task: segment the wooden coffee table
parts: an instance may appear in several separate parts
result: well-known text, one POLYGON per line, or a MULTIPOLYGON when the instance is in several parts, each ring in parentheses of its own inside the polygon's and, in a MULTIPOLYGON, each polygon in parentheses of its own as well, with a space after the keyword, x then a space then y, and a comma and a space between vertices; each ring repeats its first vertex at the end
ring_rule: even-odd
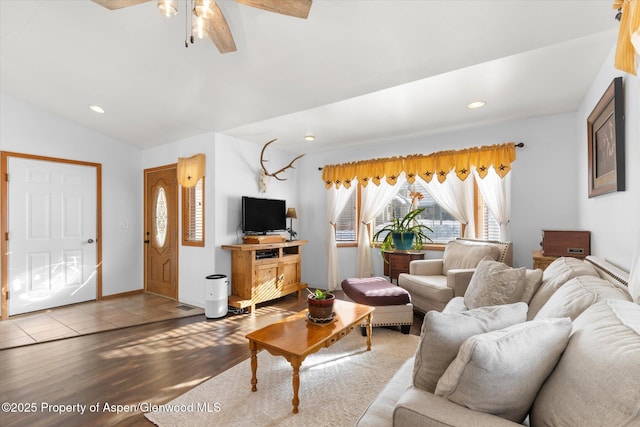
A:
POLYGON ((298 413, 299 400, 298 395, 300 381, 299 372, 302 362, 308 355, 316 352, 325 347, 329 347, 346 335, 366 318, 367 322, 367 333, 366 342, 368 352, 371 348, 372 320, 373 307, 340 300, 336 300, 334 304, 335 320, 327 324, 319 325, 311 323, 307 318, 307 309, 246 335, 251 352, 251 362, 252 376, 251 383, 253 392, 257 391, 257 350, 265 349, 271 354, 277 356, 283 356, 291 365, 293 369, 293 400, 293 413, 298 413))

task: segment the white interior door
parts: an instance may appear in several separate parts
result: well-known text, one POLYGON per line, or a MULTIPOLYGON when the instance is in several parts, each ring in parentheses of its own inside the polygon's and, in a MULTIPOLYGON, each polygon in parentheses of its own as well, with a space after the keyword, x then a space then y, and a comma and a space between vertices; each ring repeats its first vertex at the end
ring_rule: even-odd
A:
POLYGON ((97 252, 96 237, 97 209, 96 167, 14 157, 9 157, 7 169, 9 173, 8 192, 8 276, 9 288, 8 313, 12 315, 96 299, 97 291, 97 252))

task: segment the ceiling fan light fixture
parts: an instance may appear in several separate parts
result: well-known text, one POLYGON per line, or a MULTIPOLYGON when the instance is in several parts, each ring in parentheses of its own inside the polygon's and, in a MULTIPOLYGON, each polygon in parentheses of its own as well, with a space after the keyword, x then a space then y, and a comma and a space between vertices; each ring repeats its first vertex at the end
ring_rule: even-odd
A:
POLYGON ((214 10, 215 0, 194 0, 194 13, 197 17, 205 19, 211 19, 214 15, 214 10))
POLYGON ((157 0, 157 6, 159 10, 164 16, 169 17, 175 16, 178 12, 178 4, 177 0, 157 0))
POLYGON ((207 21, 202 17, 196 16, 195 13, 192 19, 192 32, 193 36, 199 39, 203 39, 208 38, 207 21))

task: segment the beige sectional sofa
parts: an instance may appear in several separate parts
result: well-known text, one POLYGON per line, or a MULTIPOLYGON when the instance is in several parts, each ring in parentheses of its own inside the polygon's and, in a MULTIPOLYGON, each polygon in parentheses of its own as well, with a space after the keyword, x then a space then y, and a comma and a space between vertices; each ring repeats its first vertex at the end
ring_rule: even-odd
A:
MULTIPOLYGON (((415 356, 404 363, 357 422, 357 426, 517 426, 640 426, 640 305, 633 302, 626 288, 625 273, 603 260, 589 257, 585 260, 559 258, 547 268, 538 283, 526 283, 535 288, 532 298, 523 302, 508 301, 499 305, 469 308, 470 295, 453 298, 442 312, 431 311, 425 315, 421 339, 415 356)), ((522 275, 522 271, 505 271, 505 273, 522 275)))

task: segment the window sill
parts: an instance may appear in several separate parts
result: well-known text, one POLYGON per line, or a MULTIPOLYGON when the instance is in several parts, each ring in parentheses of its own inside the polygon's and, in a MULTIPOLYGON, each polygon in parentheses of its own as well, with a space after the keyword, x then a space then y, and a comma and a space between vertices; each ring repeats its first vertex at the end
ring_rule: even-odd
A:
POLYGON ((437 251, 444 251, 446 247, 447 244, 445 243, 433 243, 425 245, 426 249, 426 250, 437 251))
MULTIPOLYGON (((424 244, 423 247, 422 251, 444 251, 446 247, 447 243, 430 243, 428 244, 424 244)), ((378 243, 372 245, 372 247, 379 249, 381 245, 378 243)))
POLYGON ((349 247, 357 247, 357 242, 338 242, 336 245, 338 248, 349 247))

